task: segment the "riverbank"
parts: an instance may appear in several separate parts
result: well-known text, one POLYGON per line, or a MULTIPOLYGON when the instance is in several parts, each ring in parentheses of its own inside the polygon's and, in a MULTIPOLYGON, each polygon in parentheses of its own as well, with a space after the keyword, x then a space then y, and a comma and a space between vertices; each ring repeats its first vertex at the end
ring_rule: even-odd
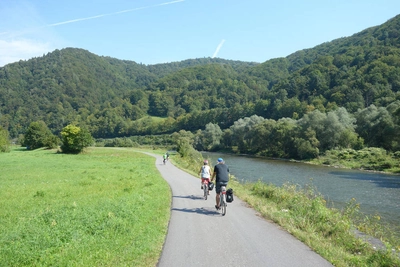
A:
POLYGON ((272 158, 251 154, 237 154, 231 151, 218 151, 218 153, 222 153, 236 155, 241 155, 249 157, 295 162, 338 168, 364 171, 376 173, 390 174, 399 175, 400 178, 400 151, 394 153, 390 153, 381 148, 370 147, 372 148, 365 148, 358 150, 350 149, 330 150, 314 159, 300 160, 281 158, 272 158))
POLYGON ((328 151, 323 155, 317 158, 313 159, 309 161, 303 161, 306 163, 315 164, 334 167, 343 168, 353 169, 365 171, 400 175, 400 152, 393 153, 389 153, 385 150, 380 148, 365 148, 360 150, 347 149, 339 150, 332 150, 328 151))
MULTIPOLYGON (((303 189, 289 183, 281 187, 260 182, 250 183, 243 183, 233 179, 228 186, 233 188, 236 196, 243 200, 260 213, 261 216, 278 224, 287 231, 309 246, 318 253, 336 266, 400 266, 399 260, 393 252, 400 252, 400 241, 385 231, 379 222, 379 218, 372 217, 368 219, 361 217, 361 221, 355 220, 359 214, 359 205, 354 201, 349 203, 344 210, 339 210, 328 208, 323 197, 311 187, 303 189), (363 232, 364 234, 355 235, 355 229, 359 229, 359 233, 363 232), (388 235, 382 236, 383 231, 388 235)), ((172 159, 180 167, 197 176, 197 167, 200 163, 193 159, 181 158, 177 156, 172 159)))

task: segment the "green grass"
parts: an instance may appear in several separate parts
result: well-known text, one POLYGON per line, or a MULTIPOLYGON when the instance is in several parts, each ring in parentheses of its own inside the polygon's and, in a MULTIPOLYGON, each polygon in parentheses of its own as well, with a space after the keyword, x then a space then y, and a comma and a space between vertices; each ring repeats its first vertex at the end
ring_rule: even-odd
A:
POLYGON ((85 154, 73 155, 58 154, 53 150, 43 150, 27 151, 23 149, 13 149, 11 153, 0 153, 0 249, 1 266, 155 266, 159 258, 167 230, 170 213, 171 195, 168 184, 161 177, 154 164, 154 158, 128 149, 91 148, 85 154))
MULTIPOLYGON (((1 266, 156 266, 167 231, 170 209, 171 193, 167 184, 161 177, 154 164, 154 158, 130 149, 112 148, 91 148, 85 154, 73 155, 58 154, 53 150, 27 151, 21 148, 13 148, 12 153, 0 153, 0 252, 1 266)), ((310 188, 300 189, 294 185, 287 185, 280 187, 259 183, 241 184, 233 178, 229 186, 234 189, 235 194, 254 208, 266 219, 274 221, 336 266, 400 266, 399 258, 394 255, 392 249, 398 253, 400 249, 398 240, 389 240, 384 235, 380 236, 388 250, 374 250, 371 245, 353 235, 352 228, 357 227, 371 235, 382 230, 377 224, 373 225, 370 220, 362 220, 357 223, 353 219, 358 207, 356 203, 349 203, 348 207, 342 211, 327 208, 324 198, 310 188)), ((193 153, 191 159, 182 158, 178 155, 172 155, 170 160, 197 177, 197 169, 201 162, 197 153, 193 153)), ((147 150, 160 156, 165 150, 147 150)))
POLYGON ((359 150, 350 149, 330 150, 323 155, 310 161, 312 163, 320 165, 324 165, 337 166, 342 168, 359 169, 365 170, 385 172, 392 173, 400 173, 400 152, 393 153, 389 153, 381 148, 370 147, 359 150))
POLYGON ((143 121, 149 120, 154 123, 161 123, 167 119, 167 117, 150 116, 144 116, 146 117, 143 117, 137 120, 138 122, 143 121))
MULTIPOLYGON (((384 228, 369 220, 365 220, 359 223, 354 220, 354 215, 358 215, 358 205, 351 202, 345 210, 338 210, 327 207, 326 202, 312 187, 302 188, 292 184, 286 184, 281 187, 260 182, 241 184, 233 177, 229 185, 234 189, 235 194, 256 210, 265 218, 278 224, 330 262, 335 266, 386 266, 391 267, 400 266, 400 260, 398 256, 400 251, 400 240, 391 236, 379 236, 387 246, 387 250, 374 249, 372 245, 356 236, 353 229, 362 227, 364 231, 368 226, 370 230, 380 230, 384 228)), ((368 234, 378 233, 370 231, 368 234)))
MULTIPOLYGON (((335 266, 355 266, 380 266, 395 267, 400 266, 400 241, 398 236, 391 235, 391 231, 372 218, 362 217, 357 203, 350 202, 344 210, 338 210, 327 207, 326 202, 322 195, 315 191, 312 185, 302 188, 292 184, 286 184, 281 187, 260 182, 254 183, 241 183, 232 176, 228 187, 233 188, 234 194, 243 200, 260 213, 262 217, 277 224, 303 242, 335 266), (354 232, 355 227, 367 234, 381 239, 386 246, 386 249, 374 249, 371 244, 358 237, 354 232)), ((173 162, 186 171, 197 176, 193 163, 198 161, 196 154, 192 159, 188 158, 174 157, 173 162)))

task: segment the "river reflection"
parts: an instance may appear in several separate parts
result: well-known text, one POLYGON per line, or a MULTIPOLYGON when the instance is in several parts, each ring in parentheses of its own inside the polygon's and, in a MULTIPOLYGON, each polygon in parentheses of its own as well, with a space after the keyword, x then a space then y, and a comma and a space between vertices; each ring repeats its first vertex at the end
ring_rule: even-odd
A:
POLYGON ((239 181, 244 182, 248 181, 252 182, 260 180, 280 186, 288 182, 300 185, 300 186, 313 185, 325 198, 328 202, 336 208, 341 208, 354 197, 360 205, 361 212, 371 215, 379 214, 383 220, 388 222, 398 228, 400 220, 400 176, 396 175, 383 174, 321 166, 278 160, 271 160, 252 157, 231 155, 207 152, 202 154, 205 158, 209 158, 214 163, 218 157, 223 157, 230 170, 230 171, 239 181))

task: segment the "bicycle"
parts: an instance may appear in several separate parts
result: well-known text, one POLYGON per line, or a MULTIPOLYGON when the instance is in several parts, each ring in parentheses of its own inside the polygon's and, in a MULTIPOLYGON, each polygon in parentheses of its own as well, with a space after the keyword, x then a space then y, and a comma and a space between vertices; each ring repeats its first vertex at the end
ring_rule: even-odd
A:
POLYGON ((208 181, 208 179, 204 179, 203 183, 204 199, 207 200, 209 192, 208 181))
POLYGON ((225 216, 226 212, 227 205, 226 198, 226 186, 221 186, 220 199, 220 207, 219 207, 221 210, 223 216, 225 216))
POLYGON ((163 164, 166 165, 166 159, 164 157, 163 162, 163 164))

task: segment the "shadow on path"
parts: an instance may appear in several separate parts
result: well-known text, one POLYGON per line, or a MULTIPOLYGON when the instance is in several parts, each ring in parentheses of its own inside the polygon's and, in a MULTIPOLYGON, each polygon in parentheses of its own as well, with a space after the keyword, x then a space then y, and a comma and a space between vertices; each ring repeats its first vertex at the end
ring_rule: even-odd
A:
POLYGON ((204 208, 191 208, 193 209, 187 208, 183 208, 181 209, 177 208, 173 208, 172 211, 178 211, 190 213, 195 213, 205 215, 218 216, 222 216, 221 213, 218 212, 214 210, 208 210, 204 208))
POLYGON ((172 196, 175 198, 183 198, 195 200, 204 200, 204 197, 197 196, 193 195, 187 195, 185 196, 172 196))

